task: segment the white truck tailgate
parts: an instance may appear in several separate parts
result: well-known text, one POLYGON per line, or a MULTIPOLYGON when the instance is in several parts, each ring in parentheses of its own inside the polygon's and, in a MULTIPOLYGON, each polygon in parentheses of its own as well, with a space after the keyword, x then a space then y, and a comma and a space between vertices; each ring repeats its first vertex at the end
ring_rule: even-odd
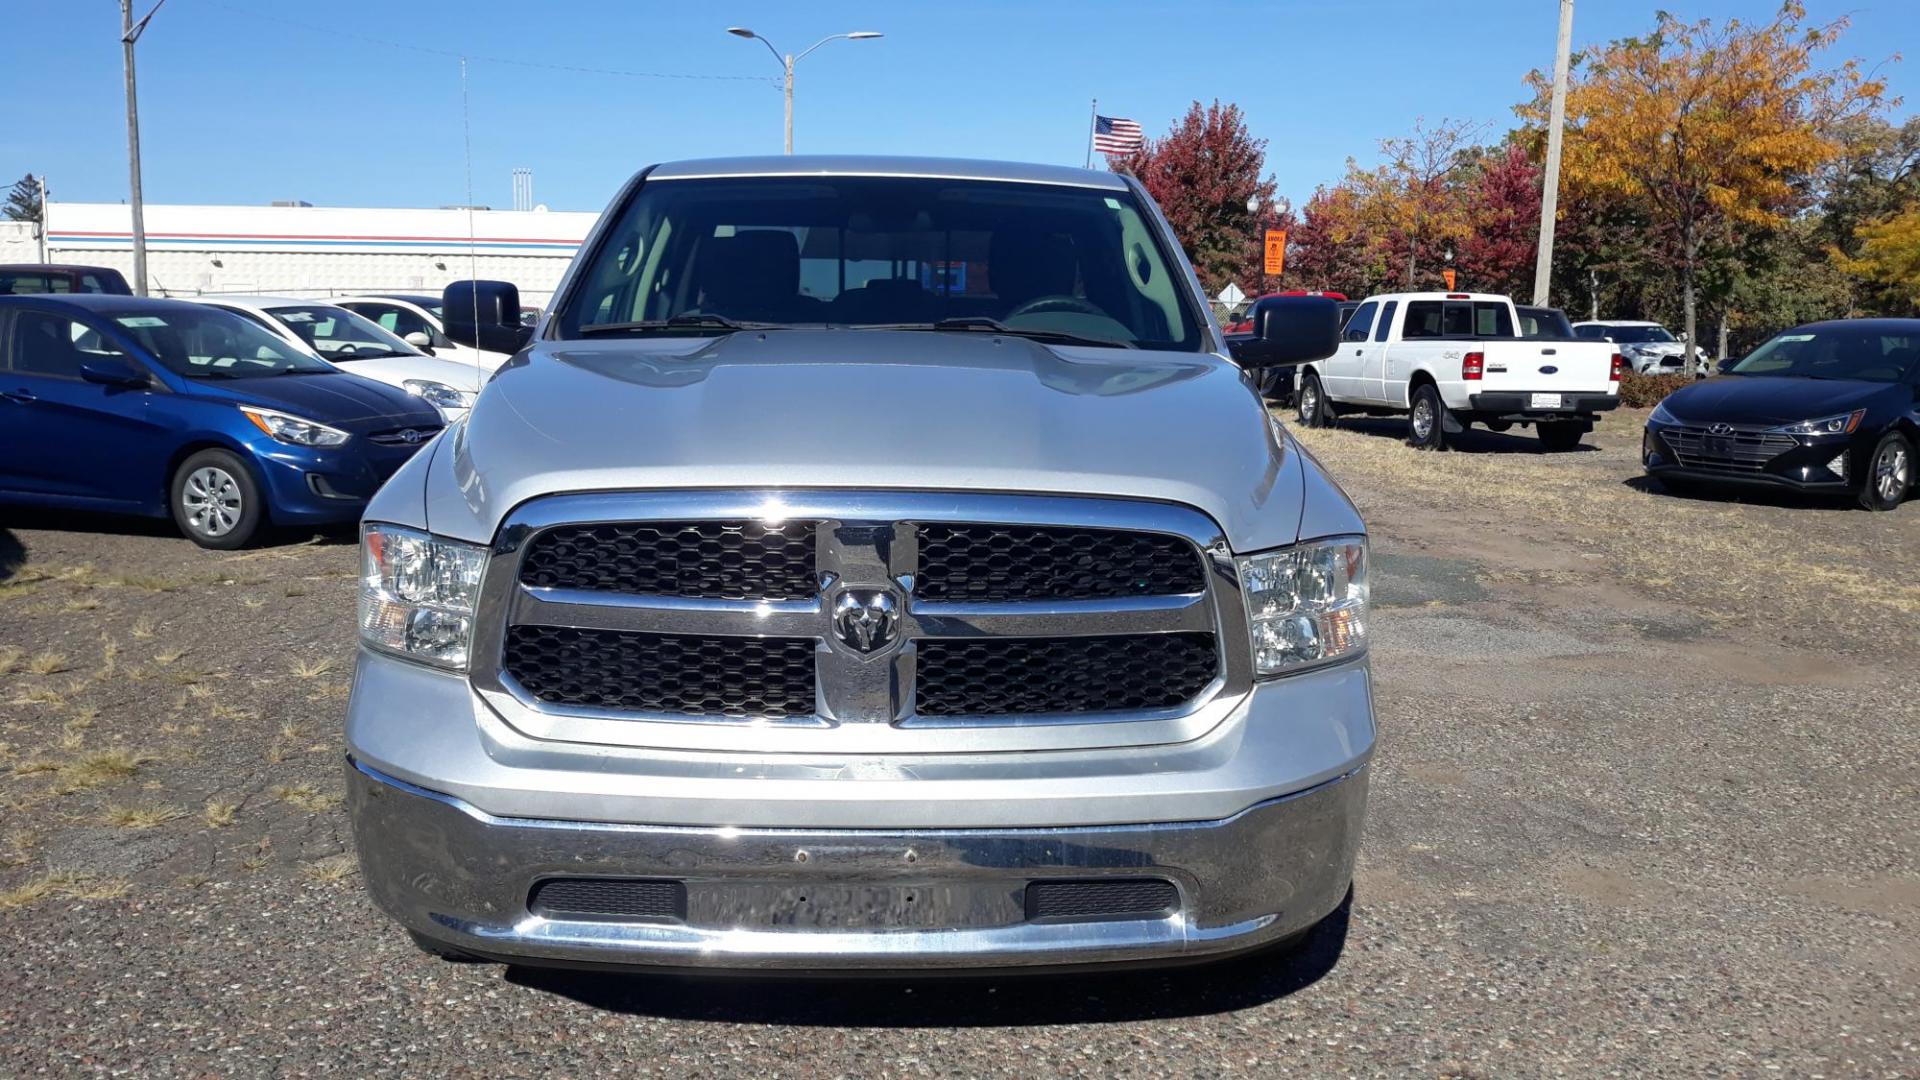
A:
POLYGON ((1527 393, 1541 395, 1541 399, 1527 403, 1529 408, 1559 408, 1566 402, 1552 399, 1558 395, 1607 393, 1610 389, 1613 349, 1611 343, 1519 340, 1485 340, 1472 347, 1483 351, 1484 371, 1478 386, 1468 382, 1469 392, 1527 393))

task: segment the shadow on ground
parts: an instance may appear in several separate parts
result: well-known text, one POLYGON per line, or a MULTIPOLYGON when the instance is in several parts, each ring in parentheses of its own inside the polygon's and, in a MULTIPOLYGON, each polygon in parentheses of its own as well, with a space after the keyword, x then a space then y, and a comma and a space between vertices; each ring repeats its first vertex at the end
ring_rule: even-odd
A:
POLYGON ((513 984, 562 996, 608 1011, 659 1018, 819 1027, 929 1028, 1058 1025, 1193 1017, 1247 1009, 1285 997, 1317 982, 1332 970, 1344 950, 1350 923, 1351 896, 1293 951, 1270 950, 1212 964, 1171 969, 1062 974, 975 975, 934 978, 811 979, 642 974, 511 967, 505 977, 513 984))
POLYGON ((9 529, 0 529, 0 582, 5 582, 16 575, 26 559, 24 546, 16 535, 9 529))
POLYGON ((1734 503, 1792 509, 1848 511, 1858 508, 1851 496, 1805 493, 1783 488, 1748 487, 1731 485, 1717 487, 1710 483, 1678 485, 1642 474, 1629 477, 1621 481, 1623 485, 1636 491, 1704 504, 1721 503, 1734 503))
MULTIPOLYGON (((183 544, 190 544, 171 520, 126 514, 16 507, 2 511, 7 529, 0 529, 0 535, 11 536, 18 531, 56 531, 93 534, 176 538, 183 544)), ((250 548, 276 547, 318 540, 321 544, 358 543, 358 524, 353 522, 332 525, 265 529, 255 539, 250 548)), ((0 581, 7 575, 6 540, 0 540, 0 581)))
MULTIPOLYGON (((1470 427, 1466 431, 1448 437, 1448 450, 1469 454, 1547 453, 1530 429, 1516 428, 1507 433, 1496 432, 1480 427, 1470 427)), ((1348 416, 1341 418, 1333 425, 1342 430, 1404 442, 1407 436, 1407 420, 1403 417, 1348 416)), ((1600 448, 1584 441, 1572 453, 1598 452, 1600 448)))

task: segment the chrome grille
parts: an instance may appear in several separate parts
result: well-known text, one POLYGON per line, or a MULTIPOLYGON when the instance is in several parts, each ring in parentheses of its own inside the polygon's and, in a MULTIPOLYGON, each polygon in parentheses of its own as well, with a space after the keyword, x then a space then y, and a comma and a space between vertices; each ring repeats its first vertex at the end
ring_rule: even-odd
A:
POLYGON ((1658 433, 1671 449, 1683 467, 1749 472, 1761 472, 1767 463, 1780 454, 1796 447, 1799 442, 1791 435, 1745 427, 1731 427, 1727 432, 1715 433, 1707 428, 1695 426, 1677 426, 1664 429, 1658 433))
POLYGON ((527 585, 686 598, 787 600, 813 596, 817 591, 814 563, 815 546, 812 522, 769 523, 750 521, 615 523, 555 527, 531 539, 521 560, 520 580, 527 585))
POLYGON ((1043 639, 927 640, 919 644, 916 690, 916 709, 922 716, 1044 714, 1169 708, 1195 697, 1215 677, 1218 667, 1214 637, 1209 634, 1142 635, 1043 639))
POLYGON ((810 751, 1102 746, 1184 741, 1219 721, 1251 683, 1245 616, 1232 563, 1215 525, 1193 510, 1162 504, 1090 498, 836 491, 558 495, 523 505, 502 526, 478 606, 473 684, 515 728, 545 739, 669 748, 810 751), (652 567, 646 553, 672 539, 673 565, 652 567))
POLYGON ((1177 537, 1112 530, 937 522, 918 525, 919 561, 914 595, 925 600, 1009 601, 1087 599, 1200 592, 1204 587, 1203 565, 1193 546, 1177 537))

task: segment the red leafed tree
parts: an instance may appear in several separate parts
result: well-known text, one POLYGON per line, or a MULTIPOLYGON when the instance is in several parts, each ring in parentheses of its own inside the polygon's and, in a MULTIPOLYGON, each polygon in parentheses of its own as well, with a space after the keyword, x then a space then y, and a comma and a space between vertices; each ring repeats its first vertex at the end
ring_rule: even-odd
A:
POLYGON ((1262 224, 1274 220, 1271 203, 1275 188, 1271 178, 1262 176, 1266 141, 1252 138, 1239 107, 1214 101, 1209 107, 1196 102, 1164 138, 1151 139, 1135 154, 1109 159, 1112 169, 1135 175, 1159 204, 1210 294, 1216 293, 1232 280, 1250 294, 1258 292, 1263 246, 1262 224))
POLYGON ((1458 283, 1461 288, 1519 296, 1530 295, 1537 243, 1541 196, 1541 169, 1531 161, 1525 149, 1516 145, 1488 152, 1464 193, 1472 230, 1460 240, 1457 252, 1458 283))

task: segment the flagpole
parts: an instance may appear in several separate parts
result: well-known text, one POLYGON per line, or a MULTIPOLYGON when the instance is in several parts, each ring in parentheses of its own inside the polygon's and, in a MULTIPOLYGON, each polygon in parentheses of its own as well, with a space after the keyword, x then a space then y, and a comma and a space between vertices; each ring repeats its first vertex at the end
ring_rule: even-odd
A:
POLYGON ((1085 167, 1091 169, 1091 157, 1093 150, 1093 144, 1094 136, 1097 125, 1097 98, 1093 98, 1090 110, 1089 131, 1087 139, 1085 167))

